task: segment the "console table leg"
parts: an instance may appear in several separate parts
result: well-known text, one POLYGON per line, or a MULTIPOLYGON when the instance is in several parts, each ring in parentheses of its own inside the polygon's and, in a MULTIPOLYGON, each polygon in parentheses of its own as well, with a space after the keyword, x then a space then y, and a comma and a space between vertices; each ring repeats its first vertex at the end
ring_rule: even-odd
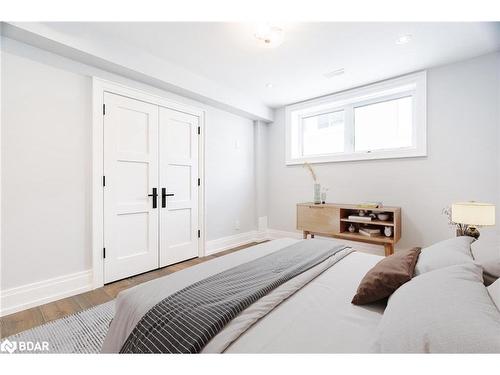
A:
POLYGON ((309 232, 305 231, 303 231, 303 239, 307 239, 309 232))
POLYGON ((384 244, 384 248, 385 256, 389 256, 394 254, 394 248, 392 244, 384 244))

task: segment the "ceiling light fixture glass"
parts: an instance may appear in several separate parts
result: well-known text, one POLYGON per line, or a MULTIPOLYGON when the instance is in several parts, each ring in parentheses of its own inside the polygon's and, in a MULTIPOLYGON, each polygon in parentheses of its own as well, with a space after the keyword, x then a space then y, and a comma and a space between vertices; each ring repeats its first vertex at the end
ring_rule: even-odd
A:
POLYGON ((284 31, 281 27, 267 23, 263 24, 259 24, 254 35, 261 45, 266 48, 274 48, 278 46, 283 43, 284 39, 284 31))
POLYGON ((273 84, 272 83, 268 83, 264 86, 267 88, 273 88, 273 84))
POLYGON ((412 39, 412 35, 410 34, 407 34, 399 36, 397 40, 396 39, 396 44, 401 45, 403 45, 409 43, 412 39))

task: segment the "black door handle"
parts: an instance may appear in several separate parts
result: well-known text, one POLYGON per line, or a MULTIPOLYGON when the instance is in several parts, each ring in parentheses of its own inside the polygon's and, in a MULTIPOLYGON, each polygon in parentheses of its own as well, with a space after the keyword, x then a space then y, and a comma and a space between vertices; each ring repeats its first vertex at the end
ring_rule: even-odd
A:
POLYGON ((166 206, 166 197, 169 196, 174 196, 174 193, 166 193, 166 188, 162 188, 162 208, 165 208, 166 206))
POLYGON ((152 188, 152 194, 148 194, 148 196, 153 197, 152 203, 152 207, 153 209, 157 208, 157 196, 158 198, 157 188, 152 188))

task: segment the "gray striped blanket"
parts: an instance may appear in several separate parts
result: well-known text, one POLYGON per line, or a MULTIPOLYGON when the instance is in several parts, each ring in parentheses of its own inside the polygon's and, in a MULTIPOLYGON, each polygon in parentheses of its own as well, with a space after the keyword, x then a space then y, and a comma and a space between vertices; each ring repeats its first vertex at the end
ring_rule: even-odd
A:
POLYGON ((253 303, 287 281, 330 258, 338 252, 346 248, 324 240, 307 240, 295 244, 278 251, 203 279, 165 298, 146 313, 132 331, 122 347, 119 353, 197 353, 235 317, 253 303))

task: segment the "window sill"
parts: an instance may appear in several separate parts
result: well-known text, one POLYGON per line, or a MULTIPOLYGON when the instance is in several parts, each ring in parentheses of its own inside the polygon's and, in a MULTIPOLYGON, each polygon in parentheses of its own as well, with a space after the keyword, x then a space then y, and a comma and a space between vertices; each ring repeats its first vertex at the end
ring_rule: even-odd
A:
POLYGON ((347 154, 312 156, 290 159, 285 161, 285 165, 298 165, 306 162, 311 164, 318 163, 324 163, 347 162, 352 161, 377 160, 403 158, 408 158, 423 157, 427 156, 426 150, 413 149, 395 150, 353 153, 347 154))

